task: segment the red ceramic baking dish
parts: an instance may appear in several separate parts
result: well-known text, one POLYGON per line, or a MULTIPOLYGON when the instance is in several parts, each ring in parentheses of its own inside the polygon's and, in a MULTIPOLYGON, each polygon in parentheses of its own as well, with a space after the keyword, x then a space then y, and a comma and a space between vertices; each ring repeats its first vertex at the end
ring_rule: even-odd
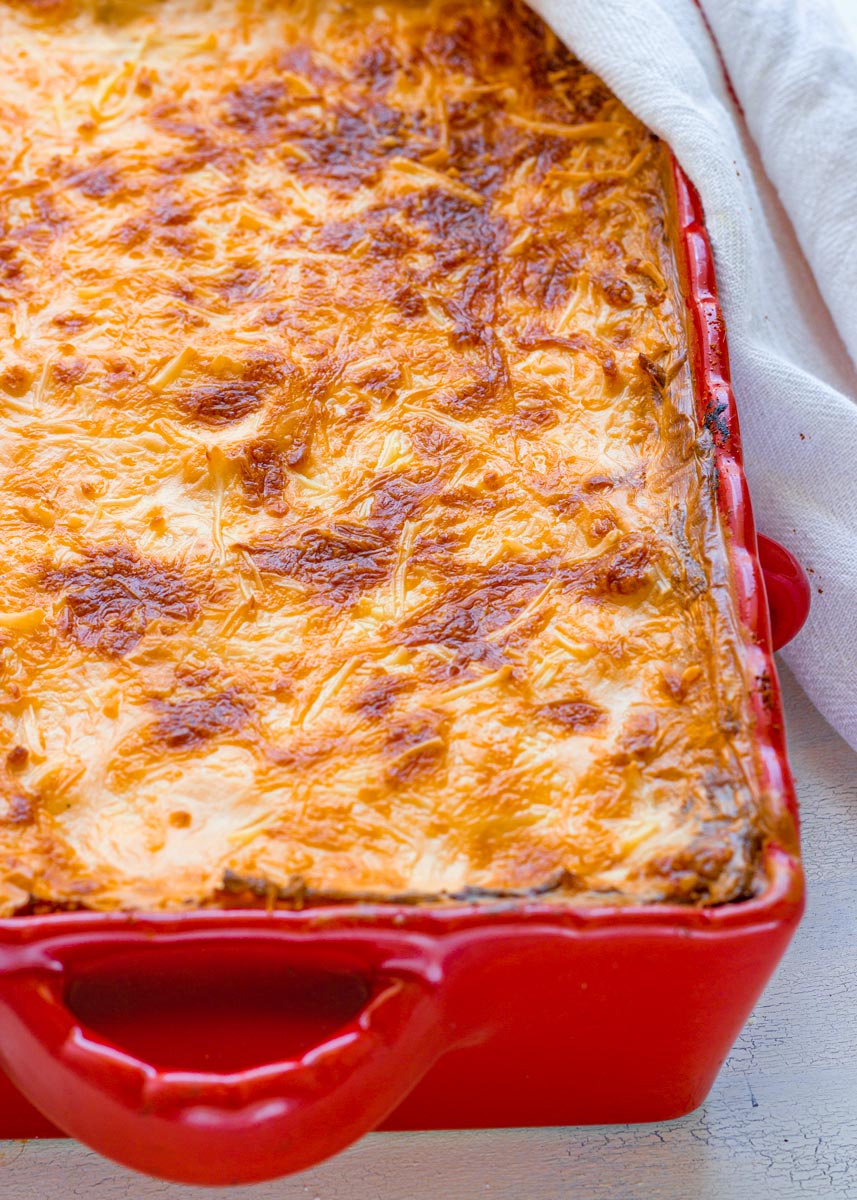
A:
POLYGON ((0 1133, 7 1138, 66 1132, 127 1166, 179 1182, 227 1185, 261 1180, 310 1166, 372 1130, 658 1121, 678 1116, 698 1106, 795 929, 804 904, 795 806, 772 651, 796 633, 808 611, 809 591, 801 570, 782 548, 756 536, 745 478, 712 257, 698 196, 674 164, 674 219, 684 284, 699 417, 716 440, 720 506, 728 531, 735 592, 746 629, 758 758, 777 834, 766 850, 767 887, 757 898, 709 908, 671 905, 579 907, 524 901, 428 908, 351 904, 292 911, 207 910, 168 915, 81 913, 23 917, 0 922, 0 1133))

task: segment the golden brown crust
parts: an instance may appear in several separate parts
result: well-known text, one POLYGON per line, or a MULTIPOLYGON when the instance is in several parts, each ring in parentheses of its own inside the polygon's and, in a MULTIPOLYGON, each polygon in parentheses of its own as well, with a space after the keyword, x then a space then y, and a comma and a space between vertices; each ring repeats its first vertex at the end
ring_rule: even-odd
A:
POLYGON ((0 617, 0 900, 6 913, 22 906, 161 907, 198 903, 545 893, 575 900, 722 902, 752 890, 761 835, 742 658, 711 487, 710 447, 695 430, 675 269, 667 236, 662 148, 521 4, 366 3, 167 0, 0 4, 0 391, 4 568, 0 617))

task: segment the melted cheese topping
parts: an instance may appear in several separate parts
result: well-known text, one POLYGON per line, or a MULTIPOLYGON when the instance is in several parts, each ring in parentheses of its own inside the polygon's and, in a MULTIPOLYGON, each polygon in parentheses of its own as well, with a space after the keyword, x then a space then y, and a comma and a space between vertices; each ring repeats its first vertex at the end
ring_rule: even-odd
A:
POLYGON ((521 5, 300 0, 0 0, 0 351, 2 608, 0 612, 0 912, 43 906, 145 907, 362 896, 424 898, 539 893, 578 900, 718 902, 747 894, 757 868, 760 819, 742 660, 711 481, 711 445, 696 431, 674 263, 665 231, 664 155, 656 140, 521 5))

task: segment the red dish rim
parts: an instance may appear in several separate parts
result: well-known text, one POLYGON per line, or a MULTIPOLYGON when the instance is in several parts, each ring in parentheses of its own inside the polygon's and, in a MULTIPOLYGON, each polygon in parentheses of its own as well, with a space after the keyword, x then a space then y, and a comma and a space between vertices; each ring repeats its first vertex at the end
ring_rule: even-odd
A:
POLYGON ((718 504, 725 526, 736 608, 745 631, 744 647, 759 774, 769 830, 776 831, 762 853, 767 885, 757 897, 708 908, 673 904, 593 905, 518 899, 476 904, 451 904, 442 908, 360 903, 312 907, 301 910, 205 909, 163 913, 92 912, 49 914, 0 920, 0 942, 23 944, 66 934, 130 931, 163 936, 270 927, 272 922, 293 929, 377 928, 439 935, 500 923, 552 926, 583 930, 665 927, 683 932, 713 933, 767 924, 794 912, 803 901, 803 875, 798 854, 798 813, 794 786, 787 758, 780 691, 773 659, 770 622, 749 492, 743 466, 737 410, 731 385, 725 327, 718 300, 714 262, 699 196, 674 157, 670 154, 681 271, 690 322, 690 337, 699 421, 712 435, 718 479, 718 504))

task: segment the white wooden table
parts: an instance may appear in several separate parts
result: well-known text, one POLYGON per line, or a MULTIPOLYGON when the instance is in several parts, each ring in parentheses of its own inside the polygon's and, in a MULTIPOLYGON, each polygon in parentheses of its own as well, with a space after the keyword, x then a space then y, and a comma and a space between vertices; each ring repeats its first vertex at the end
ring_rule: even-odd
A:
POLYGON ((335 1160, 289 1179, 245 1189, 182 1188, 132 1175, 70 1141, 0 1142, 0 1200, 156 1200, 478 1200, 729 1200, 857 1200, 857 756, 819 717, 782 669, 792 759, 802 806, 804 855, 809 884, 808 912, 786 957, 723 1068, 706 1105, 683 1119, 658 1125, 505 1131, 377 1134, 371 1136, 335 1160))

